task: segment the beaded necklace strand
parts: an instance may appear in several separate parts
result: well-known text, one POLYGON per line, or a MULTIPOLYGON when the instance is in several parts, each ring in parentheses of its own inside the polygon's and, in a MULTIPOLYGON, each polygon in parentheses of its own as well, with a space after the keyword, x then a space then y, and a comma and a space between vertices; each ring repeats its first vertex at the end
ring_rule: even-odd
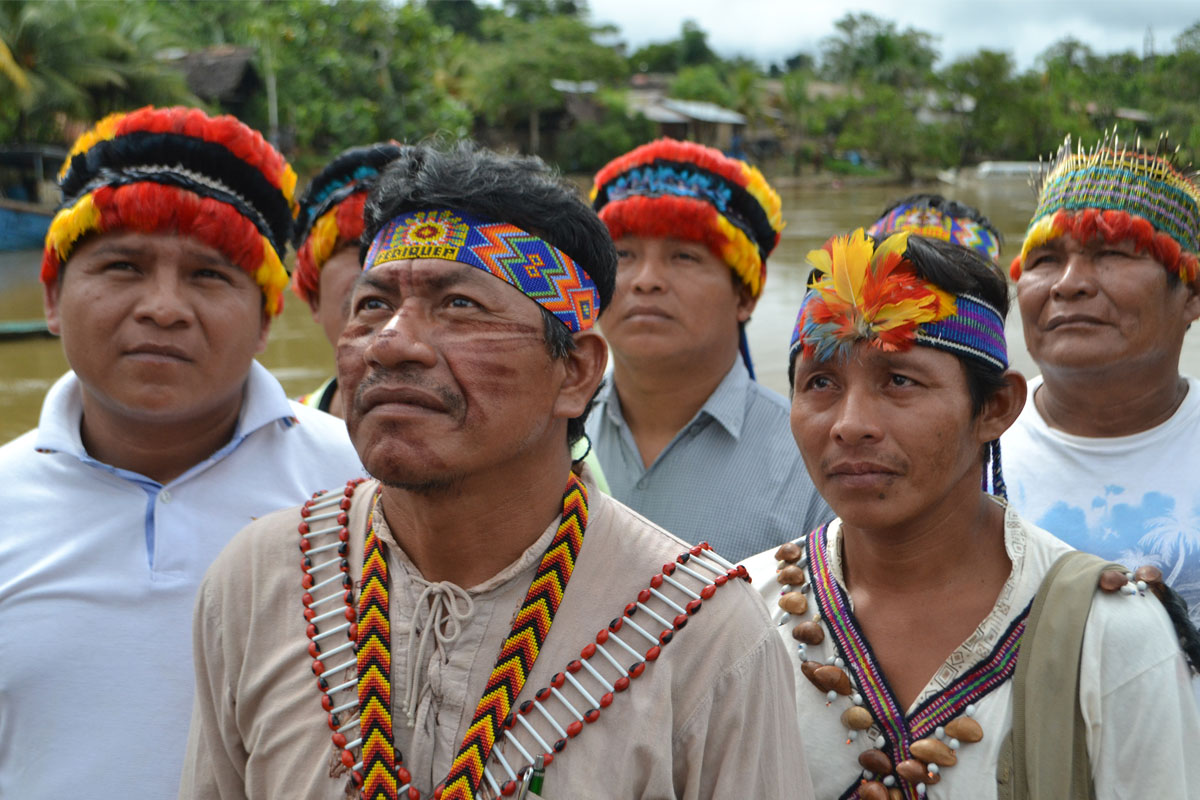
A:
MULTIPOLYGON (((873 747, 859 754, 862 777, 842 795, 845 800, 917 800, 940 781, 942 769, 956 765, 960 747, 983 740, 983 727, 974 718, 977 703, 1012 677, 1018 660, 1020 644, 1031 602, 1011 623, 990 652, 943 689, 925 700, 907 717, 898 704, 866 639, 862 636, 845 592, 835 580, 827 555, 828 525, 810 534, 780 547, 775 554, 778 564, 777 581, 783 588, 773 620, 781 626, 794 617, 802 620, 792 628, 805 677, 826 696, 828 707, 846 696, 851 703, 841 714, 841 722, 847 729, 846 745, 854 743, 860 734, 874 733, 873 747), (834 653, 823 663, 806 659, 807 647, 820 645, 829 631, 834 653), (813 595, 814 615, 806 620, 809 594, 813 595)), ((1100 589, 1129 595, 1146 591, 1146 582, 1134 583, 1128 575, 1111 570, 1101 574, 1100 589)))
MULTIPOLYGON (((475 761, 467 754, 468 773, 475 762, 494 797, 515 795, 521 777, 535 758, 529 750, 542 749, 546 766, 588 725, 639 677, 718 588, 735 578, 750 581, 747 571, 718 556, 706 542, 681 554, 651 579, 650 584, 580 651, 580 657, 570 662, 530 699, 511 709, 519 688, 508 698, 509 712, 498 719, 500 725, 491 740, 493 764, 484 756, 475 761), (526 765, 514 768, 495 745, 505 740, 525 759, 526 765), (553 699, 569 714, 569 721, 559 722, 547 707, 553 699), (643 653, 621 637, 644 638, 651 646, 643 653), (544 737, 530 721, 546 723, 554 733, 544 737), (622 652, 638 660, 626 668, 618 659, 622 652), (508 780, 493 778, 491 768, 501 767, 508 780), (519 739, 526 734, 537 746, 526 748, 519 739), (640 624, 634 618, 638 613, 649 618, 640 624), (605 678, 606 670, 615 670, 616 678, 605 678), (657 624, 664 628, 657 636, 651 632, 657 624), (650 604, 666 609, 661 615, 650 604), (586 702, 582 712, 575 705, 586 702)), ((349 536, 347 516, 355 489, 361 481, 351 481, 339 496, 316 495, 301 511, 300 546, 304 556, 305 617, 308 621, 309 650, 334 742, 362 797, 368 797, 364 787, 372 773, 367 760, 369 741, 378 749, 374 776, 384 793, 374 797, 421 799, 389 736, 370 736, 368 718, 383 719, 381 711, 391 705, 382 701, 379 676, 390 674, 390 636, 385 636, 376 618, 376 636, 358 635, 372 609, 363 606, 379 604, 378 566, 364 545, 364 577, 358 611, 353 600, 346 546, 349 536), (358 665, 356 657, 329 669, 322 661, 347 650, 353 651, 361 643, 358 652, 369 649, 366 681, 353 679, 331 687, 325 677, 358 665), (309 554, 316 554, 315 537, 337 533, 337 541, 321 549, 336 549, 340 558, 313 565, 309 554), (321 641, 346 630, 349 642, 323 652, 321 641), (344 590, 314 600, 311 593, 340 579, 344 590), (313 608, 341 597, 346 609, 318 613, 313 608), (318 622, 340 616, 348 620, 325 632, 317 629, 318 622), (311 533, 308 523, 336 519, 336 526, 311 533), (355 700, 335 705, 334 693, 356 690, 355 700), (312 573, 321 568, 338 572, 319 580, 312 573), (359 717, 343 723, 342 715, 358 707, 359 717), (362 735, 349 742, 347 732, 361 725, 362 735), (355 759, 354 749, 362 747, 363 759, 355 759), (387 750, 392 750, 392 770, 388 766, 387 750), (369 683, 367 691, 355 689, 369 683), (389 669, 382 668, 385 656, 389 669)), ((479 796, 449 794, 450 777, 433 791, 434 798, 479 796)), ((473 722, 454 765, 458 766, 477 726, 473 722)), ((581 492, 582 510, 586 514, 586 491, 581 492)), ((488 688, 479 706, 491 701, 488 688)))

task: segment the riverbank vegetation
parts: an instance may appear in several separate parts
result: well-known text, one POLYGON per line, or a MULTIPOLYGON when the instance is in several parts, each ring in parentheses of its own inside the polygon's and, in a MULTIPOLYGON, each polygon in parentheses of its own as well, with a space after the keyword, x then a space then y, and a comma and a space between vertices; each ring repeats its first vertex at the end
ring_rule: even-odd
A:
POLYGON ((1018 70, 1010 53, 990 49, 944 64, 932 34, 866 14, 846 14, 820 48, 767 66, 746 55, 724 59, 711 50, 705 30, 684 21, 676 38, 630 51, 613 29, 592 24, 583 0, 506 0, 499 6, 456 0, 399 3, 386 0, 109 0, 0 0, 0 142, 68 142, 85 126, 108 112, 151 103, 192 103, 235 114, 272 137, 304 172, 343 147, 375 140, 473 136, 493 145, 537 153, 570 171, 587 172, 640 142, 676 129, 645 107, 646 92, 728 111, 722 122, 703 129, 718 144, 791 175, 831 169, 846 174, 893 174, 905 180, 920 172, 973 165, 985 160, 1033 160, 1054 150, 1067 130, 1087 142, 1114 124, 1130 135, 1170 130, 1185 160, 1200 153, 1200 20, 1162 52, 1099 54, 1077 39, 1065 38, 1046 50, 1029 70, 1018 70))

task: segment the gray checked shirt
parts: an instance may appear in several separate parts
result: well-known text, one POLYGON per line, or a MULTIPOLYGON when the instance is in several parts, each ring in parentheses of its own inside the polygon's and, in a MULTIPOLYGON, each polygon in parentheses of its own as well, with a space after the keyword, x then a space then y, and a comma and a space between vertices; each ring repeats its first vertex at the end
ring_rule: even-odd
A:
POLYGON ((783 397, 751 380, 740 357, 692 420, 679 431, 650 467, 645 468, 632 435, 625 421, 612 380, 602 388, 587 423, 587 430, 613 496, 675 535, 694 543, 708 541, 721 555, 734 562, 793 539, 834 518, 834 514, 815 489, 790 431, 788 402, 783 397))

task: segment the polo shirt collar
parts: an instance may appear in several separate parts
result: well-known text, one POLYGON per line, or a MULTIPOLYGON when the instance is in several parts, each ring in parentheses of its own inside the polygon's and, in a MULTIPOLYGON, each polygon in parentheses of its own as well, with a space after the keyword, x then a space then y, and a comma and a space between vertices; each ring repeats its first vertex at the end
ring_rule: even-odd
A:
MULTIPOLYGON (((751 381, 745 364, 740 357, 735 359, 733 365, 705 402, 697 414, 696 418, 707 415, 722 426, 734 439, 738 439, 745 419, 748 387, 751 381)), ((610 422, 622 428, 626 425, 620 408, 620 404, 611 375, 601 393, 599 402, 603 405, 602 411, 610 422)))
MULTIPOLYGON (((80 382, 73 371, 68 371, 48 391, 41 410, 35 445, 39 451, 60 452, 72 455, 83 460, 92 460, 83 445, 81 437, 82 403, 80 382)), ((254 360, 248 375, 244 397, 235 431, 229 443, 212 455, 216 457, 230 451, 247 436, 266 425, 275 422, 288 426, 296 423, 295 414, 282 387, 266 368, 254 360)))

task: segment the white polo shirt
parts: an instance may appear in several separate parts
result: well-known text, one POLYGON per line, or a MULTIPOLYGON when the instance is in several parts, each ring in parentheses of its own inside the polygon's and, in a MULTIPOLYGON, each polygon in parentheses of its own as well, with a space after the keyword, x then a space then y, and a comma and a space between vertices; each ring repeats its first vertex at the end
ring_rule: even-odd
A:
POLYGON ((341 420, 289 401, 278 381, 255 361, 233 438, 214 454, 166 484, 98 462, 86 453, 79 434, 82 414, 80 383, 72 372, 60 378, 46 395, 38 428, 0 448, 0 710, 0 798, 64 798, 83 790, 90 798, 173 797, 177 792, 193 697, 191 617, 196 588, 210 563, 234 534, 260 515, 301 502, 316 491, 337 486, 364 473, 341 420))

